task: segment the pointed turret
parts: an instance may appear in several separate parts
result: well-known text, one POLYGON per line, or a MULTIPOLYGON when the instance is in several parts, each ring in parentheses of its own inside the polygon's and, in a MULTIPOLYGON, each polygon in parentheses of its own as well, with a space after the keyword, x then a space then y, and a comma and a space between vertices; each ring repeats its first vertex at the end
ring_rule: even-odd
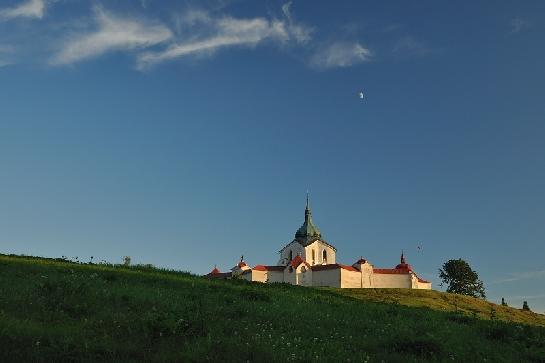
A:
POLYGON ((305 212, 305 219, 303 225, 299 228, 295 234, 295 239, 304 245, 305 245, 315 240, 321 239, 321 234, 318 228, 314 224, 312 220, 312 214, 310 206, 309 194, 307 193, 306 205, 305 212))
POLYGON ((395 268, 395 269, 412 270, 412 266, 411 265, 406 263, 406 258, 405 260, 403 249, 401 255, 400 260, 400 264, 398 264, 395 268))

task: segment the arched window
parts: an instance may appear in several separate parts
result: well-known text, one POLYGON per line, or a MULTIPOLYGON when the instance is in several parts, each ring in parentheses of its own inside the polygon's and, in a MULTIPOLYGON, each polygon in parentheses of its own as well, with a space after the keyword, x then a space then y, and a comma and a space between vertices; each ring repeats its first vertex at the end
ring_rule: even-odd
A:
POLYGON ((307 271, 307 270, 305 266, 302 266, 301 268, 301 272, 304 273, 307 271))
POLYGON ((289 252, 289 260, 291 261, 293 258, 293 252, 291 249, 289 252))
POLYGON ((327 252, 324 248, 323 252, 323 256, 322 257, 323 263, 325 263, 326 265, 327 261, 327 252))
POLYGON ((315 263, 315 251, 313 248, 312 253, 312 265, 316 264, 315 263))

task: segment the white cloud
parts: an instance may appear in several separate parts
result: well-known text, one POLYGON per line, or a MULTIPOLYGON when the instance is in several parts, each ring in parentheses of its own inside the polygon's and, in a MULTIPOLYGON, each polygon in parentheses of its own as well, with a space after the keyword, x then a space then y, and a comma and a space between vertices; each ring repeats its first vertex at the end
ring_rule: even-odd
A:
POLYGON ((41 19, 44 15, 46 6, 45 0, 29 0, 17 6, 0 10, 0 19, 11 19, 20 17, 33 18, 41 19))
POLYGON ((16 50, 15 49, 13 46, 9 45, 4 45, 0 44, 0 54, 12 53, 16 50))
POLYGON ((282 10, 284 14, 288 20, 289 21, 291 21, 291 15, 290 8, 292 4, 292 1, 289 1, 289 2, 282 5, 282 10))
POLYGON ((510 20, 510 32, 511 34, 518 33, 530 27, 530 22, 524 19, 519 16, 518 16, 510 20))
POLYGON ((14 47, 10 45, 4 45, 0 44, 0 67, 2 67, 13 64, 12 56, 15 51, 15 47, 14 47))
POLYGON ((518 281, 521 280, 534 279, 541 278, 545 278, 545 270, 538 270, 536 271, 532 271, 520 272, 512 273, 509 277, 492 282, 495 284, 498 284, 518 281))
POLYGON ((360 44, 356 42, 335 42, 318 50, 310 59, 310 65, 315 68, 320 69, 325 69, 339 67, 347 67, 364 62, 369 61, 372 55, 371 51, 360 44))
POLYGON ((411 36, 404 36, 397 40, 394 45, 391 52, 398 56, 424 56, 432 53, 432 49, 431 49, 422 42, 418 40, 411 36))
POLYGON ((69 64, 73 63, 101 55, 107 52, 118 50, 128 50, 145 48, 151 46, 167 41, 172 37, 172 32, 162 24, 152 23, 138 19, 121 18, 113 15, 107 12, 101 7, 95 7, 95 18, 97 25, 97 29, 91 32, 77 35, 72 38, 65 43, 60 51, 51 61, 52 64, 69 64))
POLYGON ((143 69, 161 62, 190 55, 210 54, 222 48, 233 46, 242 46, 253 47, 267 40, 283 44, 293 39, 299 43, 307 41, 310 37, 310 29, 281 20, 269 20, 264 18, 242 19, 230 17, 213 18, 208 13, 200 11, 188 12, 177 24, 182 31, 184 27, 190 28, 190 36, 169 46, 166 50, 155 52, 145 52, 138 57, 138 68, 143 69))
POLYGON ((296 24, 290 9, 292 4, 292 0, 290 2, 283 4, 282 9, 283 14, 287 20, 286 26, 288 31, 298 43, 305 43, 311 39, 311 34, 313 29, 307 26, 300 25, 296 24))

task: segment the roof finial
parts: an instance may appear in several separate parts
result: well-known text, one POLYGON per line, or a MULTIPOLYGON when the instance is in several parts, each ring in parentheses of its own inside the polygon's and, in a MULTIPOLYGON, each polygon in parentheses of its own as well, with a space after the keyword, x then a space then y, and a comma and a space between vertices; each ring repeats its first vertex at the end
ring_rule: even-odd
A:
POLYGON ((309 195, 309 191, 307 188, 306 197, 306 210, 309 210, 310 208, 309 195))
POLYGON ((243 255, 241 255, 240 263, 241 262, 243 262, 243 255))
POLYGON ((404 252, 402 248, 401 260, 400 258, 400 263, 403 263, 401 264, 405 263, 404 252))

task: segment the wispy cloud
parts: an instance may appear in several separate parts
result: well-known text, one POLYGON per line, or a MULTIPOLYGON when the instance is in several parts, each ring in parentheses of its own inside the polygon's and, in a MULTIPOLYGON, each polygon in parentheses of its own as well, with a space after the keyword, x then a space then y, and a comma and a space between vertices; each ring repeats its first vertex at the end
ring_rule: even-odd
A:
POLYGON ((519 16, 518 16, 510 20, 509 26, 510 24, 510 33, 513 34, 518 33, 529 28, 530 26, 530 22, 524 19, 519 16))
POLYGON ((518 281, 523 280, 542 278, 544 278, 545 276, 545 270, 539 270, 535 271, 531 271, 521 272, 511 273, 508 277, 494 281, 493 284, 498 284, 518 281))
POLYGON ((325 69, 339 67, 346 67, 371 60, 372 52, 357 42, 334 42, 321 48, 312 55, 310 62, 311 66, 318 69, 325 69))
POLYGON ((46 4, 45 0, 29 0, 24 2, 17 6, 0 10, 0 19, 4 19, 7 20, 15 18, 35 18, 40 19, 45 15, 46 4))
POLYGON ((397 56, 424 56, 430 54, 433 50, 430 48, 421 41, 418 40, 411 36, 407 35, 402 37, 395 42, 392 48, 392 53, 397 56))
POLYGON ((509 296, 508 295, 506 299, 511 300, 523 300, 541 299, 545 298, 545 294, 540 294, 536 295, 523 295, 509 296))
POLYGON ((13 55, 15 51, 15 47, 14 47, 10 45, 4 45, 0 44, 0 67, 2 67, 13 64, 13 62, 12 55, 13 55))
POLYGON ((140 49, 152 46, 169 40, 173 34, 166 26, 158 23, 153 23, 141 19, 127 18, 116 16, 108 12, 101 7, 94 7, 94 16, 96 23, 96 29, 90 32, 76 35, 63 44, 62 49, 51 59, 51 64, 69 64, 81 61, 90 58, 96 57, 108 52, 119 50, 125 50, 140 49))
POLYGON ((306 43, 310 38, 311 29, 293 22, 288 6, 282 7, 287 20, 268 19, 260 17, 244 19, 227 16, 219 17, 213 17, 202 11, 188 12, 178 23, 178 28, 187 34, 164 50, 153 52, 145 52, 138 57, 138 69, 144 69, 162 62, 191 55, 211 54, 220 49, 235 46, 254 47, 265 41, 269 41, 284 44, 292 40, 298 43, 306 43))

